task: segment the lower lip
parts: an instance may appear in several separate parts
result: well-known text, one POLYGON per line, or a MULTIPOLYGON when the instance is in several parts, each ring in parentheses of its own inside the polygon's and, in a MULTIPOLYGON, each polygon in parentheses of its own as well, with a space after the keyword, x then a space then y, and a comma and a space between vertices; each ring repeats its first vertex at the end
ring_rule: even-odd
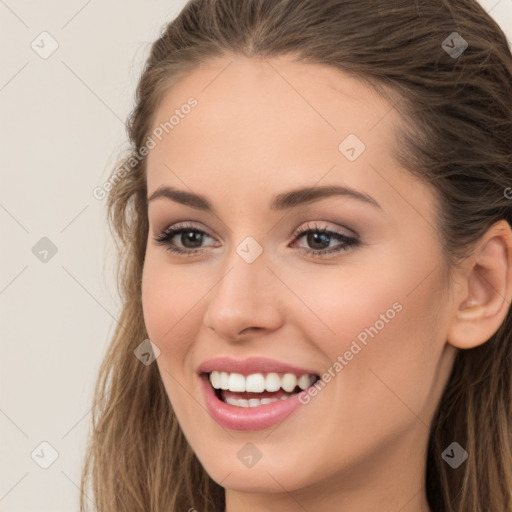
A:
POLYGON ((275 402, 254 407, 250 407, 246 408, 229 405, 218 398, 206 375, 201 375, 200 380, 206 400, 208 412, 217 423, 228 429, 244 431, 251 430, 260 430, 269 428, 281 422, 301 406, 304 405, 299 399, 307 394, 307 390, 302 391, 285 400, 279 400, 275 402))

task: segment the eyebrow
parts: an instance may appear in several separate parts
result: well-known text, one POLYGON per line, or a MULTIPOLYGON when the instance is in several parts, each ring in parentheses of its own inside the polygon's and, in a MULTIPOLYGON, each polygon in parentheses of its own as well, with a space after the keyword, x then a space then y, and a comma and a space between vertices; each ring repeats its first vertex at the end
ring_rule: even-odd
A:
MULTIPOLYGON (((270 207, 271 211, 279 211, 294 208, 326 198, 334 196, 341 196, 350 197, 378 208, 382 209, 379 203, 371 196, 367 194, 345 186, 331 185, 316 187, 308 187, 296 189, 276 195, 272 201, 270 207)), ((214 208, 207 198, 199 194, 181 190, 167 186, 160 186, 151 195, 148 199, 148 203, 160 198, 166 198, 190 207, 197 209, 216 213, 214 208)))

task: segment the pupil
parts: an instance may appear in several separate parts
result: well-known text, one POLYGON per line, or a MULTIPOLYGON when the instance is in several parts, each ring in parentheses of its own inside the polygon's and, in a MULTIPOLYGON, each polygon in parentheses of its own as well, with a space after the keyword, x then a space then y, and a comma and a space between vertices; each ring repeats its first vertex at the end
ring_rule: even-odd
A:
POLYGON ((316 247, 321 249, 329 246, 329 242, 328 239, 331 238, 327 235, 323 233, 310 233, 308 236, 308 243, 310 243, 313 245, 318 242, 318 238, 322 238, 325 243, 325 246, 324 246, 316 247))
MULTIPOLYGON (((188 232, 183 232, 181 237, 182 239, 181 241, 185 247, 187 247, 187 243, 190 242, 194 243, 194 241, 198 242, 199 247, 200 246, 202 234, 200 233, 190 231, 188 232)), ((194 245, 193 248, 195 247, 194 245)))

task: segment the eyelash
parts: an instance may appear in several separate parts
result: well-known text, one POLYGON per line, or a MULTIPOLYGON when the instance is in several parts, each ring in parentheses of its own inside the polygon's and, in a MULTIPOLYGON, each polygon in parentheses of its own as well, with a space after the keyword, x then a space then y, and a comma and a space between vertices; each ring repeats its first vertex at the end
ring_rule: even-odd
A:
MULTIPOLYGON (((347 236, 337 231, 328 229, 325 225, 321 227, 315 225, 313 229, 309 226, 299 228, 294 235, 294 242, 306 234, 313 233, 326 234, 332 237, 339 239, 343 244, 334 249, 322 250, 299 248, 299 251, 308 255, 318 256, 322 257, 328 254, 345 252, 354 247, 358 246, 360 242, 357 238, 347 236)), ((209 236, 206 232, 202 231, 187 223, 180 223, 171 228, 167 228, 154 238, 157 243, 164 246, 169 252, 185 256, 192 256, 204 251, 207 248, 192 249, 184 250, 170 243, 171 239, 184 232, 193 232, 209 236)))

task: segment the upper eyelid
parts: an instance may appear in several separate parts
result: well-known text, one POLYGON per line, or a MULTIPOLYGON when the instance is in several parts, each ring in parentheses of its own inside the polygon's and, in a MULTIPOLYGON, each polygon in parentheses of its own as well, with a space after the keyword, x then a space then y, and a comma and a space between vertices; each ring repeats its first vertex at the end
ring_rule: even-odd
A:
MULTIPOLYGON (((335 237, 340 235, 352 239, 359 239, 359 235, 353 230, 347 227, 332 227, 328 221, 308 221, 294 230, 292 236, 297 238, 310 231, 324 231, 328 233, 332 233, 335 237), (344 230, 351 232, 353 234, 341 232, 344 230)), ((195 225, 190 221, 180 221, 168 225, 157 234, 157 237, 162 236, 168 233, 170 234, 174 231, 188 230, 201 232, 213 239, 217 239, 206 229, 195 225)), ((176 236, 178 232, 173 235, 176 236)))
POLYGON ((209 236, 213 237, 207 229, 197 226, 187 221, 175 222, 177 223, 170 224, 161 230, 160 233, 164 233, 176 230, 185 229, 194 230, 203 232, 209 236))
POLYGON ((177 236, 181 230, 185 231, 187 230, 200 232, 213 239, 216 240, 217 238, 209 233, 208 230, 196 226, 192 224, 188 221, 181 221, 169 225, 164 228, 156 234, 155 239, 157 240, 161 238, 165 239, 167 234, 172 235, 172 237, 177 236), (178 233, 171 233, 175 231, 178 233))

